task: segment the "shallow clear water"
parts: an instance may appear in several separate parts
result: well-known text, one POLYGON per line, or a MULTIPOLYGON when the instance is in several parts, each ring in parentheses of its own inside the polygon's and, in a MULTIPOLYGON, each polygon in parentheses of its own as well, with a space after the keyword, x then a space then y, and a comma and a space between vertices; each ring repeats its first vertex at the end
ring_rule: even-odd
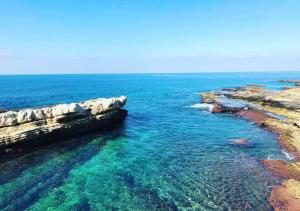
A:
POLYGON ((267 202, 270 187, 279 181, 273 177, 260 165, 260 159, 286 159, 276 141, 275 135, 257 127, 248 121, 227 115, 215 115, 189 107, 200 101, 196 93, 228 87, 257 83, 266 84, 272 89, 280 89, 284 84, 276 82, 280 79, 295 79, 300 77, 300 73, 259 73, 236 73, 232 74, 216 73, 213 74, 159 75, 150 74, 142 75, 57 75, 35 76, 0 76, 0 108, 20 108, 66 102, 73 102, 91 98, 127 95, 129 99, 126 108, 129 112, 127 119, 121 124, 107 131, 99 131, 93 134, 68 140, 64 140, 32 152, 11 157, 1 156, 0 171, 0 210, 42 210, 48 208, 58 210, 245 210, 271 210, 267 202), (248 138, 254 147, 246 148, 230 145, 230 138, 248 138))

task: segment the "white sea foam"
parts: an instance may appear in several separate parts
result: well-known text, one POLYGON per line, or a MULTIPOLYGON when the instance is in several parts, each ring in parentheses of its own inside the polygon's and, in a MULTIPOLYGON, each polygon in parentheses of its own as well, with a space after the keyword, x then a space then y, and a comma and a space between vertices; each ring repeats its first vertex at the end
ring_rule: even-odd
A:
POLYGON ((212 112, 214 105, 206 103, 199 103, 192 105, 189 107, 195 108, 200 110, 212 112))
MULTIPOLYGON (((290 159, 290 161, 294 159, 294 157, 285 151, 283 149, 282 152, 289 161, 290 159)), ((278 157, 274 155, 267 155, 266 159, 269 160, 278 160, 278 157)))
POLYGON ((293 156, 283 150, 282 149, 283 154, 287 157, 288 160, 292 160, 295 158, 293 156))

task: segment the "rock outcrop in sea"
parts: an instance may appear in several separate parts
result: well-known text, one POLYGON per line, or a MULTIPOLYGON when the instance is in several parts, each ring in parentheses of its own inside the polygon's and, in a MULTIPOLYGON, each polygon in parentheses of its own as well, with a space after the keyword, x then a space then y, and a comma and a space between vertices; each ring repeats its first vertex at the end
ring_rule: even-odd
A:
POLYGON ((269 201, 275 210, 300 210, 300 86, 300 80, 281 80, 281 82, 296 84, 294 87, 289 87, 279 91, 271 91, 260 85, 248 85, 243 87, 233 88, 227 88, 219 91, 215 91, 201 94, 202 102, 213 106, 210 112, 217 113, 230 113, 247 119, 257 124, 278 134, 278 140, 284 151, 288 153, 293 159, 289 162, 278 160, 263 160, 262 162, 274 175, 283 179, 282 184, 273 188, 269 201))
POLYGON ((124 96, 114 98, 102 98, 84 101, 79 103, 61 104, 39 108, 33 108, 17 110, 0 110, 0 148, 4 148, 21 144, 35 144, 39 145, 51 141, 85 133, 97 129, 109 126, 122 120, 126 117, 128 111, 121 109, 126 103, 127 98, 124 96))

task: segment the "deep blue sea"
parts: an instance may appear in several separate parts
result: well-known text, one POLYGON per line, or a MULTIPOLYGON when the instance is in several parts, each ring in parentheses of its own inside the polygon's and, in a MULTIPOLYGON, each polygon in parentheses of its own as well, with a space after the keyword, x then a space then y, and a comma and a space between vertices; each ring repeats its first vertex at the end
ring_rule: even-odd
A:
POLYGON ((0 161, 0 210, 157 210, 271 210, 267 201, 271 186, 278 183, 278 179, 271 176, 260 163, 260 159, 286 159, 276 140, 276 136, 243 119, 224 114, 212 114, 190 107, 200 101, 198 93, 229 87, 234 87, 247 84, 266 84, 269 89, 279 89, 287 84, 276 82, 280 79, 300 79, 300 73, 204 73, 200 74, 139 74, 117 75, 41 75, 19 76, 0 76, 0 108, 10 109, 80 101, 92 98, 126 95, 128 99, 126 107, 129 113, 127 119, 122 123, 110 129, 67 140, 60 141, 31 152, 17 154, 11 158, 1 154, 0 161), (235 138, 247 138, 255 147, 238 147, 230 144, 230 140, 235 138))

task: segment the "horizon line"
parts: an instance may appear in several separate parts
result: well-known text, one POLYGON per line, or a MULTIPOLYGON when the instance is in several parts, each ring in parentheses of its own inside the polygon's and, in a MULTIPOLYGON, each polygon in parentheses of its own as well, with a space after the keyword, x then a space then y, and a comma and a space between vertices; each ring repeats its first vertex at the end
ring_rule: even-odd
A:
POLYGON ((173 75, 174 74, 197 74, 220 73, 275 73, 273 72, 280 73, 285 73, 296 72, 300 72, 300 70, 287 70, 289 71, 283 70, 260 70, 262 71, 256 70, 252 70, 254 71, 248 70, 250 71, 213 71, 193 72, 142 72, 144 73, 136 72, 121 72, 109 73, 107 72, 99 73, 52 73, 4 73, 5 74, 0 73, 0 76, 14 76, 37 75, 133 75, 152 74, 156 74, 160 75, 169 74, 173 75))

